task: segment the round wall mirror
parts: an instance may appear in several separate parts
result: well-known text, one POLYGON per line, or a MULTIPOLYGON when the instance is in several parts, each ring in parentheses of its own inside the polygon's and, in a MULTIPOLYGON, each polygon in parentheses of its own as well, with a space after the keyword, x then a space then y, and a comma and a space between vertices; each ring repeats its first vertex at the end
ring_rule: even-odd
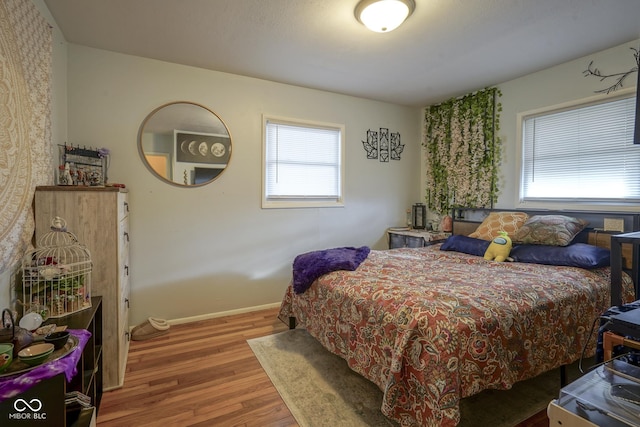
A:
POLYGON ((218 115, 206 107, 195 103, 182 101, 165 104, 152 111, 142 123, 138 137, 138 147, 144 163, 154 175, 171 184, 182 186, 199 186, 211 182, 221 175, 230 161, 232 146, 230 133, 226 125, 218 115))

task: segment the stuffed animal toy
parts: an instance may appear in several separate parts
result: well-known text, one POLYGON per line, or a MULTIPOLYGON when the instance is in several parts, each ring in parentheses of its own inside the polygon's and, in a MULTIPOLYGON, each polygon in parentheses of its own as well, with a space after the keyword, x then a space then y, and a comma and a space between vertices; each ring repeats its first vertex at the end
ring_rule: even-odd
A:
POLYGON ((512 241, 506 232, 501 231, 499 236, 494 238, 486 250, 484 255, 484 259, 489 260, 494 260, 498 262, 503 262, 508 260, 509 255, 512 248, 512 241))

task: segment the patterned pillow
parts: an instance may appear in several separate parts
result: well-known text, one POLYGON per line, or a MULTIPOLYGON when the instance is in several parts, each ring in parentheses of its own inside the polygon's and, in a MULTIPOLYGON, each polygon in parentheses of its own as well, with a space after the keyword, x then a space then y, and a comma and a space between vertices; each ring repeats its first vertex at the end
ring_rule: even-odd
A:
POLYGON ((473 233, 469 234, 469 237, 487 240, 491 240, 500 235, 499 232, 502 231, 506 232, 512 239, 521 226, 526 222, 529 217, 525 212, 491 212, 478 227, 473 233))
POLYGON ((526 222, 518 231, 513 239, 514 243, 546 245, 553 246, 565 246, 569 245, 575 236, 588 225, 588 221, 576 218, 560 215, 535 215, 526 221, 526 222))

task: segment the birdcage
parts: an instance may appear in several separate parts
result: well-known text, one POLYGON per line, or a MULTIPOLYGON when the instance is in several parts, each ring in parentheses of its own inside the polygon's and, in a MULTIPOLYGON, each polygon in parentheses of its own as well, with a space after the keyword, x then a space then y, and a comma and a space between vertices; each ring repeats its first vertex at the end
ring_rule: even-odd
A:
POLYGON ((55 217, 51 223, 51 231, 43 235, 37 242, 36 248, 24 256, 22 264, 23 282, 23 294, 24 314, 31 312, 40 313, 44 318, 51 317, 61 317, 91 307, 91 277, 92 265, 90 251, 84 246, 79 243, 77 237, 66 229, 66 222, 63 218, 55 217))

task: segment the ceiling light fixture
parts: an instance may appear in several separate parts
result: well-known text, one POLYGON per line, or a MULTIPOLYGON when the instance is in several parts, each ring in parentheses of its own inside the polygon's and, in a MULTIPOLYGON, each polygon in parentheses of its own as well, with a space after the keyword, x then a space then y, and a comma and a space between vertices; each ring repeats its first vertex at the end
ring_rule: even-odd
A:
POLYGON ((358 21, 372 31, 382 33, 392 31, 401 25, 413 12, 415 8, 415 0, 361 0, 355 8, 355 15, 358 21))

